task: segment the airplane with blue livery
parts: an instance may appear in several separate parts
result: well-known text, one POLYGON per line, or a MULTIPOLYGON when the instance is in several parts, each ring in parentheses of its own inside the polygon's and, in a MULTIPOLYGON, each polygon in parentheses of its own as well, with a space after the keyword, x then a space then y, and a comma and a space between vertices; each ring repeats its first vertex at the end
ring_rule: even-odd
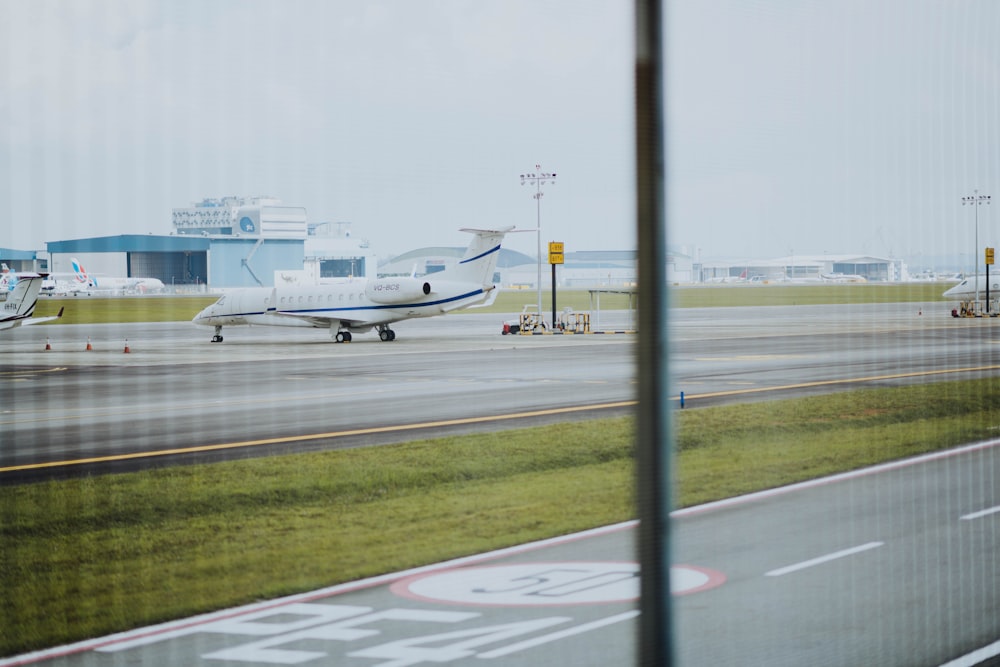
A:
POLYGON ((422 277, 386 277, 329 285, 290 286, 246 288, 231 291, 197 314, 192 320, 195 324, 215 327, 212 343, 223 342, 222 330, 224 326, 257 325, 329 328, 331 340, 350 343, 352 335, 376 330, 381 341, 393 341, 397 334, 390 328, 393 323, 409 319, 435 316, 470 307, 480 307, 492 304, 498 292, 493 280, 502 240, 514 227, 493 230, 462 228, 475 236, 457 265, 422 277))

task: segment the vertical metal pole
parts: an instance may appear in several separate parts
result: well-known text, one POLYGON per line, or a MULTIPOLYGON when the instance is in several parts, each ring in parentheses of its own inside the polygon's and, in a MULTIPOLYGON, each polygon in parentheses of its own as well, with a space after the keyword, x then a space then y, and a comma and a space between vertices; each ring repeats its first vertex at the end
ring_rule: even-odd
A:
POLYGON ((662 0, 636 0, 636 62, 635 69, 637 226, 639 278, 638 390, 636 464, 637 495, 639 519, 638 546, 641 571, 638 661, 640 665, 664 666, 673 664, 673 630, 670 593, 670 521, 673 438, 668 366, 669 295, 666 283, 666 254, 664 118, 663 93, 665 83, 662 62, 662 0))
POLYGON ((552 304, 552 325, 555 329, 557 320, 556 315, 557 306, 556 305, 556 265, 551 263, 552 304))
POLYGON ((537 317, 540 323, 543 318, 542 313, 542 289, 541 285, 542 273, 541 235, 540 216, 540 204, 543 193, 540 186, 547 181, 554 184, 557 173, 542 172, 540 164, 536 164, 536 173, 521 174, 521 184, 532 182, 536 184, 536 192, 533 196, 536 200, 536 210, 537 276, 536 280, 537 294, 537 317))
POLYGON ((542 273, 541 235, 540 218, 540 204, 542 195, 541 190, 541 179, 540 174, 536 181, 537 191, 535 196, 537 204, 537 214, 536 218, 537 236, 537 254, 538 258, 536 283, 537 287, 537 309, 539 321, 543 319, 542 312, 542 289, 541 285, 542 273))
POLYGON ((978 212, 979 206, 984 203, 988 205, 991 204, 991 195, 979 195, 978 189, 974 189, 972 196, 963 196, 961 199, 963 206, 970 205, 974 207, 975 232, 975 247, 973 255, 973 262, 974 268, 973 275, 975 282, 975 301, 973 307, 974 316, 979 306, 978 256, 980 251, 978 238, 979 234, 978 212))
MULTIPOLYGON (((978 271, 978 255, 979 249, 978 240, 979 230, 978 215, 979 205, 977 200, 974 204, 975 216, 975 230, 976 246, 974 254, 976 289, 976 303, 975 308, 978 309, 979 305, 979 294, 978 271)), ((979 193, 976 189, 974 192, 979 193)))

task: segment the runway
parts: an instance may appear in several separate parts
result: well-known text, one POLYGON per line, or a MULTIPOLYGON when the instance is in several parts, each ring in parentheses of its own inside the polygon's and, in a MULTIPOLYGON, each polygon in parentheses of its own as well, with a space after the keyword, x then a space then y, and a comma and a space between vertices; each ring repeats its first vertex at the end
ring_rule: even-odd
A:
POLYGON ((356 336, 353 343, 333 344, 325 331, 262 327, 234 329, 222 344, 209 343, 210 330, 183 323, 25 329, 0 341, 0 378, 16 391, 7 392, 1 419, 4 446, 0 452, 0 479, 11 482, 63 475, 325 448, 364 446, 485 428, 508 427, 583 417, 594 411, 602 415, 625 413, 633 399, 632 336, 501 336, 500 317, 457 316, 402 324, 395 342, 380 342, 376 336, 356 336))
MULTIPOLYGON (((496 316, 474 315, 401 324, 393 344, 370 337, 335 346, 322 331, 258 329, 227 331, 223 345, 210 345, 205 331, 185 324, 87 329, 95 350, 34 351, 47 333, 56 348, 55 327, 40 327, 0 339, 6 393, 0 482, 86 469, 274 453, 308 447, 360 446, 445 429, 476 429, 516 423, 568 418, 628 410, 634 395, 634 336, 503 337, 496 316), (150 456, 165 447, 236 443, 226 450, 150 456), (83 456, 121 456, 130 452, 139 458, 80 464, 83 456), (238 446, 242 441, 300 437, 279 444, 238 446), (123 333, 128 335, 132 352, 115 349, 123 333), (460 419, 462 424, 420 426, 460 419)), ((819 665, 941 665, 1000 638, 1000 582, 996 551, 1000 515, 1000 459, 993 444, 676 513, 674 520, 679 664, 819 665)), ((636 572, 632 523, 574 536, 98 640, 0 665, 233 664, 407 665, 428 662, 456 664, 634 664, 636 572)), ((688 407, 869 386, 995 375, 994 320, 952 320, 943 303, 890 306, 705 309, 675 312, 671 364, 678 390, 687 392, 688 407)), ((57 345, 78 345, 81 332, 65 328, 57 345)))
MULTIPOLYGON (((223 344, 209 344, 211 330, 184 323, 28 327, 0 336, 0 380, 8 387, 1 416, 0 481, 11 483, 61 476, 339 447, 365 446, 439 435, 627 413, 635 400, 634 335, 501 336, 501 316, 476 314, 408 321, 397 326, 398 340, 383 344, 375 335, 357 336, 351 344, 333 344, 324 330, 273 327, 229 328, 223 344)), ((671 365, 677 397, 683 391, 688 409, 732 401, 762 400, 853 388, 976 377, 995 372, 993 320, 954 320, 943 303, 876 306, 687 309, 674 312, 671 365)), ((615 314, 602 316, 613 326, 615 314)))

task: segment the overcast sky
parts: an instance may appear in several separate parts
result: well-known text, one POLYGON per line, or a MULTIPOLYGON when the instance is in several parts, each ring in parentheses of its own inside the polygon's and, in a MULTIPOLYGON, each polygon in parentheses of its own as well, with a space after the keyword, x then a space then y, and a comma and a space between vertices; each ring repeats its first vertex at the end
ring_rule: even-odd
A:
MULTIPOLYGON (((540 166, 558 175, 541 200, 542 239, 564 241, 567 251, 634 248, 632 4, 623 0, 283 1, 0 0, 0 246, 43 250, 45 241, 129 233, 170 233, 170 210, 209 197, 262 194, 306 207, 310 221, 349 221, 381 257, 426 245, 464 245, 461 226, 536 225, 536 202, 518 175, 540 166)), ((974 189, 1000 197, 1000 38, 1000 3, 989 0, 786 0, 687 0, 667 4, 669 241, 702 258, 855 252, 908 257, 973 252, 974 214, 959 201, 974 189)), ((1000 211, 980 210, 980 246, 994 239, 1000 211)), ((515 235, 507 245, 534 255, 535 236, 515 235)))
MULTIPOLYGON (((669 35, 669 75, 671 237, 711 255, 861 253, 918 259, 926 256, 975 252, 975 212, 959 200, 977 189, 1000 200, 1000 2, 989 0, 854 0, 804 1, 693 0, 673 3, 669 35)), ((980 210, 980 246, 999 243, 1000 201, 980 210)))

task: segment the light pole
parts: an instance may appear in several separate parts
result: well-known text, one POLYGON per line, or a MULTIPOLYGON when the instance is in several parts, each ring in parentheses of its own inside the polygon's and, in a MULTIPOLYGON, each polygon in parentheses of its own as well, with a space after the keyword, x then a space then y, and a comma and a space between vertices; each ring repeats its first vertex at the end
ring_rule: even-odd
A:
POLYGON ((978 195, 978 189, 974 189, 973 195, 961 197, 962 206, 969 205, 974 207, 975 215, 975 249, 973 255, 974 269, 973 274, 975 282, 975 300, 974 311, 978 307, 979 297, 978 263, 979 243, 978 237, 979 233, 978 214, 978 208, 984 203, 988 205, 991 203, 991 195, 978 195))
POLYGON ((532 183, 536 185, 536 193, 532 196, 536 201, 536 212, 537 254, 538 260, 536 284, 537 288, 538 316, 540 322, 542 318, 542 290, 541 286, 542 266, 541 239, 540 204, 543 194, 541 186, 550 182, 555 185, 556 173, 552 173, 542 172, 540 165, 536 164, 536 172, 532 173, 520 174, 521 184, 532 183))

